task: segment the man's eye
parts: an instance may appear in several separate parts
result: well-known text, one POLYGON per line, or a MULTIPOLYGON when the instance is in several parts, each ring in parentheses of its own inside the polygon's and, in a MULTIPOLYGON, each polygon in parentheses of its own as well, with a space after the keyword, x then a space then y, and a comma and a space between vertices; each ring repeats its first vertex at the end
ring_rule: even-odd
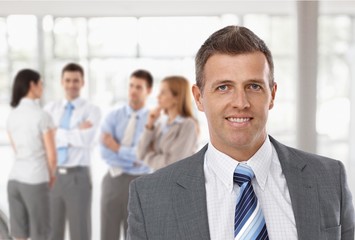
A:
POLYGON ((261 86, 257 84, 251 84, 250 87, 252 90, 260 90, 261 88, 261 86))
POLYGON ((219 86, 216 88, 220 91, 224 91, 228 90, 228 86, 226 85, 222 85, 220 86, 219 86))

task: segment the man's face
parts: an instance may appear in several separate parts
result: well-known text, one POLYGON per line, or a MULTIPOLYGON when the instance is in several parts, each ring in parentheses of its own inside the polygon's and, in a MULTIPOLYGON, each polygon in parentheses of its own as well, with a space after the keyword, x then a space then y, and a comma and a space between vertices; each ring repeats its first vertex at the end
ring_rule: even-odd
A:
POLYGON ((204 69, 205 85, 203 93, 197 86, 193 86, 193 94, 199 110, 205 112, 209 128, 211 143, 219 150, 240 161, 248 159, 240 159, 245 157, 249 158, 260 148, 266 137, 266 124, 268 116, 268 112, 273 106, 273 102, 276 91, 276 84, 270 91, 269 82, 269 68, 265 56, 260 52, 246 54, 234 55, 217 54, 210 57, 207 61, 204 69))
POLYGON ((148 86, 147 82, 145 79, 137 78, 133 76, 133 77, 130 78, 129 85, 129 102, 132 108, 140 108, 144 105, 146 100, 149 95, 151 90, 148 86))
POLYGON ((62 76, 62 85, 64 89, 66 96, 66 97, 68 100, 72 100, 78 97, 79 97, 81 88, 84 86, 84 82, 83 77, 79 71, 65 71, 62 76))

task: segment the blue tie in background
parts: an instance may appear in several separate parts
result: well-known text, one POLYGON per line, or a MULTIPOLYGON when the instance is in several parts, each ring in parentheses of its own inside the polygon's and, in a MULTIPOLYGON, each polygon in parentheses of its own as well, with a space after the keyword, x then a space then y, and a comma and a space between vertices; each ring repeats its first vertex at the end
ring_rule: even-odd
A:
POLYGON ((248 165, 244 164, 238 164, 235 170, 234 175, 234 182, 240 186, 240 194, 237 200, 237 203, 235 211, 234 234, 234 240, 267 240, 269 239, 265 221, 260 204, 254 191, 252 186, 251 181, 254 177, 254 172, 248 165))
MULTIPOLYGON (((63 115, 59 127, 65 129, 69 129, 70 121, 70 120, 74 107, 71 103, 69 101, 65 108, 64 114, 63 115)), ((59 147, 58 149, 57 147, 58 159, 58 164, 59 166, 63 164, 67 161, 68 153, 68 147, 59 147)))

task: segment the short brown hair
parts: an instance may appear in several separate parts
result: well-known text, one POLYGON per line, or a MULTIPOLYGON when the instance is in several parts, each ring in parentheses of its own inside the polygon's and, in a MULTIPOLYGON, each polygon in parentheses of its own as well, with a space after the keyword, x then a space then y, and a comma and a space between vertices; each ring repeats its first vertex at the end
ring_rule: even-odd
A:
POLYGON ((84 77, 84 71, 82 67, 78 64, 74 63, 69 63, 63 67, 62 72, 62 77, 64 74, 64 72, 75 72, 77 71, 81 73, 82 77, 84 77))
POLYGON ((148 88, 152 88, 153 84, 153 78, 150 72, 146 70, 140 69, 139 69, 135 71, 131 74, 131 77, 134 77, 142 79, 146 81, 148 88))
POLYGON ((270 51, 264 42, 255 34, 247 28, 239 26, 227 26, 217 31, 210 36, 199 49, 195 58, 196 84, 200 89, 202 93, 204 88, 205 83, 204 78, 204 68, 207 61, 210 57, 216 54, 221 54, 234 55, 257 52, 262 52, 265 56, 267 60, 269 67, 270 72, 269 75, 269 85, 271 90, 274 84, 274 67, 273 62, 272 55, 270 51))

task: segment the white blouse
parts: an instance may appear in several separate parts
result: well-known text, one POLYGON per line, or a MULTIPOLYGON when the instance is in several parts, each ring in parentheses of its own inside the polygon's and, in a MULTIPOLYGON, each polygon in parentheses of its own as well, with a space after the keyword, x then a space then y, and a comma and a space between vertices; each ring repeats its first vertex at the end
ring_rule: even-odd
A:
POLYGON ((42 110, 38 102, 28 98, 23 98, 18 106, 12 110, 8 118, 7 125, 7 130, 13 141, 16 150, 15 153, 15 159, 9 178, 11 180, 15 180, 23 183, 32 184, 37 184, 49 181, 49 174, 45 148, 43 140, 43 134, 49 130, 54 128, 53 122, 49 114, 42 110))

